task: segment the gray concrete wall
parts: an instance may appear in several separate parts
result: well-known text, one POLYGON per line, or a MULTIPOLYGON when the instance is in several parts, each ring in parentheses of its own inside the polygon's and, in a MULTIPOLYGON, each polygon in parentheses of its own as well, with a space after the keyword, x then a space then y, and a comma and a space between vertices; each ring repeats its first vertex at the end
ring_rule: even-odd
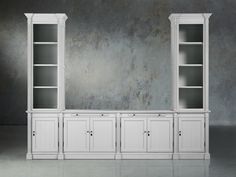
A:
POLYGON ((170 109, 171 103, 171 70, 170 47, 170 28, 168 17, 170 13, 185 12, 213 12, 210 22, 210 93, 211 125, 227 125, 236 124, 235 114, 236 96, 236 81, 234 77, 236 66, 235 58, 236 28, 235 15, 236 1, 232 0, 183 0, 179 1, 173 0, 59 0, 26 0, 22 1, 12 0, 1 0, 0 5, 0 107, 0 124, 26 124, 26 97, 27 92, 26 71, 26 19, 23 14, 27 12, 44 13, 65 12, 69 18, 67 22, 66 33, 66 108, 87 109, 145 109, 149 110, 158 109, 170 109))

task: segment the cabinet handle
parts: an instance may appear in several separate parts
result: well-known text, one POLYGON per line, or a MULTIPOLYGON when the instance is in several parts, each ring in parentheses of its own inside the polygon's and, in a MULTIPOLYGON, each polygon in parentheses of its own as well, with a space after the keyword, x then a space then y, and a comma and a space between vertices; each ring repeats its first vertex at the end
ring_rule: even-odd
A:
POLYGON ((35 131, 33 131, 33 136, 35 136, 35 131))
POLYGON ((90 133, 90 131, 86 131, 86 133, 90 133))
POLYGON ((180 132, 179 130, 179 136, 183 135, 182 134, 181 130, 180 132))
POLYGON ((148 136, 150 136, 150 131, 147 131, 148 136))
POLYGON ((146 131, 144 131, 144 134, 148 132, 146 131))
POLYGON ((90 136, 93 136, 93 131, 90 131, 90 136))

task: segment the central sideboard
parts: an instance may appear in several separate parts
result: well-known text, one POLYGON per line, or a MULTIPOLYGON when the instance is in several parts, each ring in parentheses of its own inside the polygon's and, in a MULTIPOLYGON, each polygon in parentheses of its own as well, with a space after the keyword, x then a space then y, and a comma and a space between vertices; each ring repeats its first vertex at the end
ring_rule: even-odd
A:
POLYGON ((205 143, 208 138, 207 129, 205 129, 206 120, 208 117, 209 112, 192 112, 156 111, 106 111, 67 110, 60 112, 28 112, 32 117, 32 122, 27 122, 32 125, 32 131, 28 126, 28 131, 33 132, 32 141, 28 143, 28 148, 31 149, 32 154, 28 153, 27 156, 28 159, 209 159, 209 156, 207 144, 205 143))

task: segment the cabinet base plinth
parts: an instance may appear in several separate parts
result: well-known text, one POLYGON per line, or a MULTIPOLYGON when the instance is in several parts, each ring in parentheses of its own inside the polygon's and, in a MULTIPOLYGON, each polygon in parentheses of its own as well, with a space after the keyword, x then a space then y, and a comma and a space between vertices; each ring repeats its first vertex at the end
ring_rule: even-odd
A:
POLYGON ((205 153, 178 153, 178 157, 180 157, 177 159, 205 159, 205 153))
POLYGON ((121 153, 117 153, 116 155, 115 153, 115 159, 119 160, 123 158, 122 157, 121 153))
POLYGON ((174 153, 173 156, 174 161, 175 160, 178 160, 179 158, 179 154, 174 153))
POLYGON ((32 159, 43 159, 41 160, 46 159, 44 160, 51 159, 56 159, 54 160, 58 159, 58 154, 33 154, 32 157, 32 159))
POLYGON ((115 159, 115 153, 65 153, 64 155, 64 159, 115 159))
POLYGON ((116 160, 129 159, 147 159, 145 160, 152 159, 171 159, 175 160, 188 159, 194 159, 209 160, 210 158, 210 154, 208 153, 159 153, 110 153, 74 153, 54 154, 33 154, 27 153, 26 158, 27 160, 38 159, 56 159, 60 160, 69 159, 112 159, 116 160))
POLYGON ((208 160, 210 159, 210 154, 209 153, 205 153, 205 159, 208 160))
POLYGON ((172 153, 122 153, 122 159, 172 159, 172 153))
POLYGON ((58 160, 63 160, 64 158, 64 154, 58 154, 58 160))

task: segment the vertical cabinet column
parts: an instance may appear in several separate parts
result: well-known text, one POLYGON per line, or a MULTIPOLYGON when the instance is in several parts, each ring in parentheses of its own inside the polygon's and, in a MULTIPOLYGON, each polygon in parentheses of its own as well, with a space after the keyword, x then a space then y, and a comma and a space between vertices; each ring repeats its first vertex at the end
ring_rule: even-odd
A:
POLYGON ((169 16, 171 23, 171 55, 173 67, 173 92, 173 109, 177 115, 175 118, 175 145, 173 158, 176 159, 180 158, 191 159, 199 158, 202 159, 210 159, 209 150, 209 118, 208 120, 209 110, 209 19, 211 15, 210 13, 176 13, 169 16), (176 136, 177 132, 179 136, 176 136))
POLYGON ((66 14, 60 13, 26 13, 27 21, 27 29, 28 33, 27 38, 27 54, 28 86, 27 93, 28 97, 27 104, 28 102, 27 111, 28 115, 32 116, 32 123, 29 117, 28 120, 28 146, 27 159, 35 159, 39 158, 52 159, 63 159, 63 117, 62 112, 65 108, 64 99, 64 57, 65 35, 65 22, 67 18, 66 14))

